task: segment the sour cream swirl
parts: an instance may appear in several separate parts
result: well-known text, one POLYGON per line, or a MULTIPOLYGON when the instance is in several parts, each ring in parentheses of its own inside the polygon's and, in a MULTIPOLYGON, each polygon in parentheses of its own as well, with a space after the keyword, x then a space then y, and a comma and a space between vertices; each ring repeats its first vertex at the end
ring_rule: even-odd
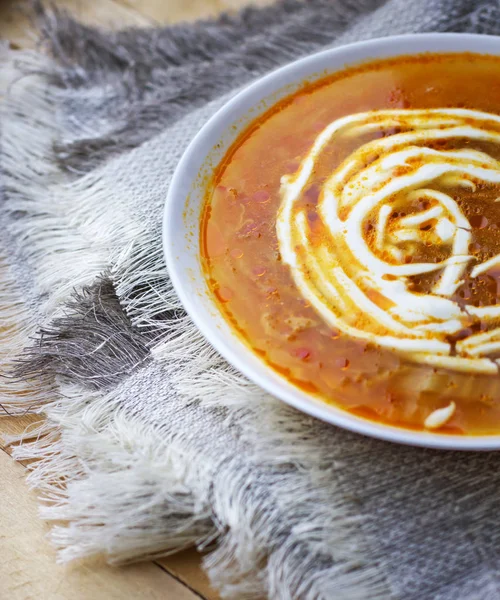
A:
POLYGON ((320 133, 295 174, 283 176, 281 183, 282 200, 277 219, 277 234, 282 260, 288 265, 299 292, 329 325, 354 338, 374 343, 402 354, 412 361, 455 370, 494 374, 498 372, 497 356, 500 351, 500 304, 482 307, 460 304, 453 298, 467 272, 474 278, 500 263, 500 254, 479 265, 469 251, 472 227, 456 201, 447 191, 456 185, 474 189, 479 183, 500 184, 500 162, 486 153, 469 147, 474 142, 500 143, 500 116, 466 109, 395 110, 365 112, 346 116, 331 123, 320 133), (300 203, 322 152, 335 141, 378 132, 385 135, 360 145, 329 175, 320 192, 317 209, 325 234, 314 240, 305 208, 300 203), (419 244, 437 244, 446 250, 446 258, 439 262, 417 262, 410 258, 419 244), (428 294, 412 291, 408 278, 433 272, 439 274, 428 294), (455 344, 449 340, 470 326, 472 319, 484 324, 481 332, 461 335, 455 344), (459 140, 459 149, 443 150, 435 148, 438 141, 459 140), (368 222, 376 224, 370 232, 368 222))

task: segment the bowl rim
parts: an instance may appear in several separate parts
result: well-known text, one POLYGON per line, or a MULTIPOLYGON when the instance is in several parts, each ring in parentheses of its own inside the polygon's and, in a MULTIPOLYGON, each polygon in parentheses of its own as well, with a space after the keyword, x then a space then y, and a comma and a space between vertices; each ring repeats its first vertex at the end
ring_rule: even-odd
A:
MULTIPOLYGON (((167 193, 163 217, 162 240, 167 269, 175 291, 193 322, 211 346, 236 369, 267 392, 302 412, 335 426, 363 435, 395 443, 437 449, 460 450, 500 450, 500 434, 464 436, 413 430, 368 420, 307 394, 279 375, 253 352, 234 332, 222 331, 221 324, 214 321, 214 307, 218 318, 228 325, 209 293, 203 273, 203 286, 207 291, 205 300, 200 301, 192 277, 179 261, 179 247, 173 243, 176 233, 172 229, 179 212, 184 214, 186 202, 186 181, 193 187, 203 164, 207 162, 209 150, 202 151, 203 158, 197 171, 192 173, 192 164, 205 146, 212 149, 220 142, 222 134, 236 121, 227 119, 227 115, 238 108, 243 100, 256 95, 255 105, 285 86, 275 86, 280 79, 287 78, 299 69, 310 67, 310 77, 318 73, 317 64, 328 57, 334 60, 347 59, 342 66, 335 66, 327 73, 322 74, 319 79, 331 73, 339 72, 352 66, 384 58, 415 55, 428 52, 439 53, 462 53, 500 55, 500 37, 489 35, 462 33, 421 33, 381 37, 325 49, 282 66, 248 84, 211 116, 187 146, 174 172, 167 193), (360 50, 366 57, 348 62, 349 54, 360 50), (440 45, 443 41, 445 46, 451 41, 450 47, 437 50, 425 46, 440 45), (409 51, 405 47, 410 43, 421 44, 422 48, 409 51), (389 45, 395 49, 388 54, 380 53, 380 49, 389 45)), ((231 138, 236 139, 248 124, 259 115, 254 115, 231 138)), ((223 149, 225 153, 232 142, 223 149)), ((284 93, 283 98, 290 94, 284 93)))

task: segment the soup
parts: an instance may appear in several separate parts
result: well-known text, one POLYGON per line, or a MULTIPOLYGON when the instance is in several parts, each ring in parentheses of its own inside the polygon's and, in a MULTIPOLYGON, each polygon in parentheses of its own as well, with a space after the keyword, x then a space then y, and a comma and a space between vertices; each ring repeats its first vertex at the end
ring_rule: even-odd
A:
POLYGON ((241 134, 218 167, 207 191, 201 226, 201 255, 209 287, 224 317, 249 347, 277 372, 303 390, 364 418, 413 429, 427 429, 442 433, 489 434, 500 433, 500 107, 500 58, 468 54, 428 54, 373 62, 306 85, 296 93, 275 105, 241 134))

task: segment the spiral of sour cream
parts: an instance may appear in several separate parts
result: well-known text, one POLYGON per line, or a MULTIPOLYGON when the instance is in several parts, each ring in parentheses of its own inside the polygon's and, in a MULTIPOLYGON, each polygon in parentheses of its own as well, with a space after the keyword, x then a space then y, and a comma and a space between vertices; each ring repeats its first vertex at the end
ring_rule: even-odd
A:
POLYGON ((368 341, 403 354, 412 361, 455 370, 482 373, 498 373, 497 359, 490 357, 500 352, 500 304, 480 307, 458 303, 453 297, 462 283, 466 271, 473 278, 500 264, 500 254, 481 264, 469 253, 472 227, 455 199, 445 191, 459 185, 473 190, 480 183, 500 184, 500 162, 486 153, 469 147, 474 142, 500 143, 500 116, 467 109, 397 109, 364 112, 337 119, 320 133, 295 174, 283 176, 281 183, 282 200, 276 226, 282 260, 288 265, 299 292, 329 325, 356 339, 368 341), (325 233, 315 239, 302 199, 322 152, 336 140, 351 139, 371 133, 383 133, 381 137, 360 145, 329 176, 321 189, 316 209, 325 233), (411 259, 419 244, 438 245, 446 251, 446 258, 438 262, 418 262, 411 259), (428 293, 412 291, 409 278, 436 272, 435 283, 428 293), (452 150, 435 149, 438 142, 457 139, 461 148, 452 150), (472 319, 481 320, 482 332, 474 333, 469 328, 472 319), (461 339, 455 343, 449 341, 454 335, 461 339))

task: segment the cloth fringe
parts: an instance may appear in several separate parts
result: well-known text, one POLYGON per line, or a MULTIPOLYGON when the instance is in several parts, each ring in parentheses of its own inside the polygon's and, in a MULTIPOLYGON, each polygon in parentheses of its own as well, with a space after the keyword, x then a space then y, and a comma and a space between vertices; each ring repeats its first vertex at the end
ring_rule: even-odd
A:
POLYGON ((41 517, 55 523, 50 536, 62 562, 105 553, 111 563, 156 557, 195 544, 202 549, 216 539, 217 545, 204 562, 214 585, 228 598, 324 598, 320 590, 335 580, 336 598, 387 598, 386 585, 375 564, 365 562, 358 521, 341 502, 332 503, 331 481, 316 474, 314 484, 304 487, 304 470, 318 464, 316 458, 298 470, 291 455, 296 440, 276 433, 274 458, 257 453, 252 434, 240 442, 253 458, 240 465, 238 451, 232 460, 206 462, 203 450, 184 440, 182 432, 166 432, 163 424, 156 430, 137 413, 122 408, 124 390, 131 382, 116 383, 123 374, 112 367, 113 356, 130 371, 151 358, 169 372, 179 407, 202 405, 221 423, 231 424, 229 437, 241 437, 241 425, 235 430, 236 421, 260 423, 259 411, 268 403, 270 419, 281 411, 283 424, 304 418, 254 390, 255 409, 248 411, 249 385, 233 372, 204 340, 182 310, 165 273, 157 233, 132 219, 115 224, 116 211, 127 208, 113 204, 97 171, 74 180, 55 166, 55 141, 61 137, 62 125, 54 110, 64 102, 59 69, 50 60, 31 53, 17 53, 4 63, 3 76, 7 96, 2 108, 2 174, 5 196, 1 210, 10 225, 4 236, 16 246, 6 254, 15 264, 37 265, 31 288, 19 292, 35 310, 24 319, 21 301, 3 285, 0 310, 18 326, 25 321, 17 347, 9 343, 11 353, 29 347, 19 364, 5 366, 18 377, 36 381, 36 404, 23 398, 1 400, 7 412, 30 408, 44 413, 46 421, 17 438, 10 438, 15 459, 30 461, 28 483, 41 492, 41 517), (93 361, 105 361, 107 372, 92 381, 93 361), (290 522, 278 523, 287 510, 301 526, 290 536, 290 522), (116 305, 116 315, 110 314, 109 296, 116 295, 131 323, 116 305), (88 349, 75 345, 79 327, 86 331, 88 349), (315 565, 304 578, 304 555, 315 565), (262 494, 274 496, 262 511, 262 494), (99 313, 99 298, 106 297, 106 310, 99 313), (43 371, 49 384, 38 386, 43 371), (235 385, 235 394, 227 394, 227 384, 235 385), (26 339, 37 336, 38 342, 31 346, 26 339), (226 398, 217 408, 215 397, 226 398), (260 466, 256 475, 248 465, 260 466))

